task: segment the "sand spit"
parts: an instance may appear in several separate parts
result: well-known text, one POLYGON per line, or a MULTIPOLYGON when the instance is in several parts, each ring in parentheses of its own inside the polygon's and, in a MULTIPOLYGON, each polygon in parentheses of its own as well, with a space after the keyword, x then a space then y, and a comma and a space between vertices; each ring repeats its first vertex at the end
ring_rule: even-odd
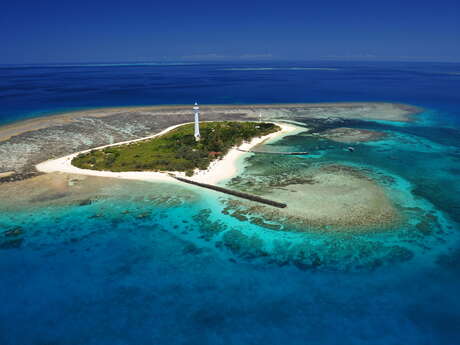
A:
POLYGON ((5 178, 11 176, 15 174, 15 171, 8 171, 6 172, 0 172, 0 178, 5 178))
MULTIPOLYGON (((154 135, 148 137, 126 141, 120 143, 112 144, 78 152, 56 159, 49 160, 36 165, 36 169, 40 172, 48 173, 59 172, 70 174, 78 174, 90 176, 108 177, 133 180, 180 183, 169 175, 169 173, 185 178, 185 173, 173 171, 169 172, 154 172, 150 171, 140 172, 136 171, 130 172, 118 172, 83 169, 76 167, 71 164, 72 159, 81 153, 85 153, 95 149, 102 149, 106 147, 122 145, 153 138, 168 132, 181 125, 174 125, 154 135)), ((211 184, 216 184, 221 181, 233 177, 237 172, 237 167, 236 163, 239 158, 246 154, 239 150, 248 150, 257 145, 271 139, 280 138, 298 130, 298 127, 292 125, 280 123, 275 124, 282 128, 280 131, 256 138, 235 148, 231 149, 226 156, 221 159, 214 161, 207 170, 197 171, 190 179, 199 182, 211 184)))

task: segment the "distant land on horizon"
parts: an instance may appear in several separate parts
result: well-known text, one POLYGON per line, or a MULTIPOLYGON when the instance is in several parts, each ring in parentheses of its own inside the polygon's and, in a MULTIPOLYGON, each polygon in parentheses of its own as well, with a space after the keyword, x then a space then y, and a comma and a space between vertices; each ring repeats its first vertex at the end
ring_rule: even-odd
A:
POLYGON ((212 65, 231 64, 246 64, 251 65, 264 64, 291 64, 295 63, 302 64, 374 64, 392 64, 396 63, 411 64, 440 64, 451 65, 460 64, 460 59, 456 60, 420 59, 399 59, 395 58, 389 59, 367 59, 363 58, 349 59, 331 58, 329 59, 267 59, 255 60, 233 59, 185 60, 158 60, 154 59, 150 60, 107 60, 63 61, 40 62, 6 63, 0 63, 0 67, 14 67, 18 66, 37 67, 47 66, 58 67, 72 67, 72 65, 81 66, 91 66, 100 67, 105 65, 114 66, 129 66, 133 65, 146 66, 170 66, 179 65, 179 66, 208 64, 212 65))

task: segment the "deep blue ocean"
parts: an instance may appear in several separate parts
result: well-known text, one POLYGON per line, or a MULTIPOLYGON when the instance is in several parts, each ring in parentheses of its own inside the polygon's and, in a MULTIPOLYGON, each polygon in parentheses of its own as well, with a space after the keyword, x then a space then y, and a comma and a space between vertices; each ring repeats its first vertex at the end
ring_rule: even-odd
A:
MULTIPOLYGON (((266 245, 296 240, 225 215, 218 195, 153 184, 131 183, 129 193, 119 189, 107 191, 106 197, 84 206, 37 207, 11 212, 0 211, 0 230, 21 227, 23 233, 19 245, 0 245, 0 345, 33 345, 82 344, 86 345, 167 344, 412 344, 420 345, 460 344, 460 63, 283 62, 239 63, 210 64, 97 64, 0 66, 0 124, 77 109, 113 106, 172 104, 230 104, 369 101, 405 103, 422 107, 423 111, 412 124, 356 121, 348 125, 392 133, 387 140, 357 145, 359 154, 347 155, 339 144, 311 159, 369 168, 377 176, 386 176, 382 183, 404 208, 408 216, 406 224, 393 232, 325 239, 312 234, 302 240, 310 242, 319 263, 313 267, 298 267, 285 251, 272 260, 249 255, 242 248, 243 242, 232 252, 223 248, 213 239, 216 232, 234 229, 247 234, 257 234, 266 245)), ((300 151, 309 151, 311 143, 299 135, 285 139, 277 145, 300 151)), ((245 173, 252 175, 260 162, 252 158, 245 173)), ((294 169, 298 158, 281 162, 283 169, 294 169)))

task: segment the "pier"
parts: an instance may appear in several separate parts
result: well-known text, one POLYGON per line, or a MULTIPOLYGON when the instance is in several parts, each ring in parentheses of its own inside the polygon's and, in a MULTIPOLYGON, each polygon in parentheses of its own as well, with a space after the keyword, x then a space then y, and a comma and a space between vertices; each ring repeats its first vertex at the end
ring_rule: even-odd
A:
POLYGON ((209 189, 234 196, 252 201, 280 208, 284 208, 287 207, 287 204, 281 203, 255 195, 247 193, 236 191, 222 187, 204 183, 197 182, 192 180, 180 177, 170 174, 174 178, 179 181, 190 184, 209 189))
POLYGON ((248 153, 267 154, 287 155, 306 155, 311 154, 308 152, 280 152, 268 151, 264 151, 246 150, 238 149, 239 151, 248 153))

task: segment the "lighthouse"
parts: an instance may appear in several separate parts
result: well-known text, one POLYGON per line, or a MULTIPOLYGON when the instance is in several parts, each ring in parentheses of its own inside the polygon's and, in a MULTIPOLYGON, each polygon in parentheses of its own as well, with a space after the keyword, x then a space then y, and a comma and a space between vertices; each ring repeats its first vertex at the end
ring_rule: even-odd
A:
POLYGON ((194 129, 194 136, 196 141, 199 141, 200 139, 199 119, 199 113, 200 115, 198 103, 196 101, 195 104, 193 108, 195 114, 194 129))

